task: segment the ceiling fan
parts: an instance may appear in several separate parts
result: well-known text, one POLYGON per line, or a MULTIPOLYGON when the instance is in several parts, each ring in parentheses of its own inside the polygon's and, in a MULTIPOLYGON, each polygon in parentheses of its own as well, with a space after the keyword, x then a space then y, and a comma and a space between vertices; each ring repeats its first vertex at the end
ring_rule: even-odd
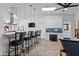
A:
POLYGON ((56 4, 62 7, 55 9, 55 11, 62 9, 64 10, 62 11, 69 10, 67 9, 71 7, 75 7, 79 6, 79 5, 74 5, 71 3, 58 3, 56 4))

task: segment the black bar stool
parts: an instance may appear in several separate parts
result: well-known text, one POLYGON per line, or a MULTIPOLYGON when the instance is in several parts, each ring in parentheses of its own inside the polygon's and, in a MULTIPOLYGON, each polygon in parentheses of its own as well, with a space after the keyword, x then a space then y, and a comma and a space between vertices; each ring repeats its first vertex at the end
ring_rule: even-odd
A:
POLYGON ((36 30, 35 33, 35 39, 36 37, 35 42, 36 46, 39 42, 41 38, 40 39, 41 31, 42 30, 36 30))
POLYGON ((37 33, 37 42, 38 44, 41 40, 41 30, 38 30, 37 33))
POLYGON ((15 35, 15 40, 11 41, 10 40, 12 39, 9 39, 9 48, 8 51, 9 49, 8 53, 9 57, 11 53, 11 48, 13 52, 14 50, 15 52, 15 56, 21 55, 21 53, 25 54, 24 53, 23 49, 24 47, 23 43, 24 41, 25 32, 16 32, 15 35), (20 50, 20 54, 19 55, 18 50, 20 50), (19 46, 20 46, 20 47, 19 48, 19 46))
POLYGON ((32 32, 33 44, 34 48, 36 46, 35 42, 36 44, 36 31, 34 31, 32 32))
POLYGON ((24 38, 25 44, 25 50, 28 49, 28 53, 29 53, 29 49, 32 48, 33 48, 33 39, 32 34, 33 36, 33 31, 28 31, 28 36, 24 38))
POLYGON ((35 37, 34 41, 35 47, 37 44, 37 32, 39 31, 35 30, 35 37))

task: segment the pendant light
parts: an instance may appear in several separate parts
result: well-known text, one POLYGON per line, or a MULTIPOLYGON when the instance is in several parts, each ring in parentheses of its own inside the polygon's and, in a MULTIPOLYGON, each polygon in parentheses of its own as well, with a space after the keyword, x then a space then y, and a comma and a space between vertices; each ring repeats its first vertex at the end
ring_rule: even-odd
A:
POLYGON ((26 18, 26 2, 24 5, 25 10, 24 8, 24 21, 26 18))
POLYGON ((17 18, 17 4, 14 5, 16 6, 11 6, 9 11, 10 13, 10 23, 13 24, 14 24, 14 22, 17 18))
POLYGON ((31 11, 30 15, 30 19, 32 22, 32 5, 30 5, 30 13, 31 11))
POLYGON ((34 21, 35 19, 35 7, 34 9, 34 21))

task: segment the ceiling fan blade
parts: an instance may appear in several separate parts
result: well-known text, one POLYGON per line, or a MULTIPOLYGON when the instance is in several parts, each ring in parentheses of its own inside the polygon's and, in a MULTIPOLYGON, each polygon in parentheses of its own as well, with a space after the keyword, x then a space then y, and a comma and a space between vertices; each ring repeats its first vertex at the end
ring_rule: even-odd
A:
POLYGON ((79 5, 71 5, 69 6, 67 7, 75 7, 79 6, 79 5))
POLYGON ((60 10, 58 9, 63 9, 63 7, 55 9, 55 11, 60 10))
POLYGON ((73 3, 68 3, 67 6, 71 5, 73 3))
POLYGON ((64 7, 65 6, 61 3, 59 3, 57 4, 64 7))

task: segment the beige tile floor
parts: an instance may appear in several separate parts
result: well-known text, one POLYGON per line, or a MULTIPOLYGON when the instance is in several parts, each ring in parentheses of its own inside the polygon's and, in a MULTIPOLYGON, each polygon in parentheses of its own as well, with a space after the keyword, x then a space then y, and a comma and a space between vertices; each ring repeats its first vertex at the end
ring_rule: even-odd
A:
POLYGON ((43 39, 44 40, 40 40, 42 41, 35 47, 31 50, 29 54, 26 54, 26 56, 59 56, 59 52, 57 46, 57 42, 47 40, 43 39))

